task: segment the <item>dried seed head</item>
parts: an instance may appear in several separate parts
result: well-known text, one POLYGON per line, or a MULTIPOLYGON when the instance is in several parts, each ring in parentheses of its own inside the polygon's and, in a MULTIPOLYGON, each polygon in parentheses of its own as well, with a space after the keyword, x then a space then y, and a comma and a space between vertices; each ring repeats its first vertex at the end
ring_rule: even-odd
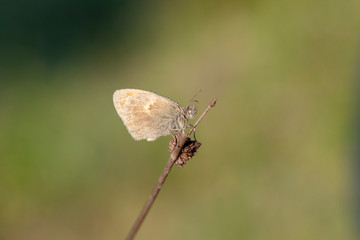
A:
MULTIPOLYGON (((188 139, 184 145, 183 149, 182 147, 181 153, 177 160, 175 162, 176 165, 180 167, 181 167, 197 153, 197 149, 201 146, 201 143, 199 142, 188 139)), ((174 137, 169 143, 169 150, 167 151, 171 152, 174 150, 180 136, 180 133, 176 133, 174 136, 174 137)))

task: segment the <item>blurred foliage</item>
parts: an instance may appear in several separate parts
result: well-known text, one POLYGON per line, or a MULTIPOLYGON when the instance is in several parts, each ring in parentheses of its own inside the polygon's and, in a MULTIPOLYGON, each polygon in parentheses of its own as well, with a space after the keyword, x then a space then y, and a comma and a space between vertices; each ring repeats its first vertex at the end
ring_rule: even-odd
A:
POLYGON ((122 0, 118 1, 110 0, 100 1, 96 0, 90 1, 72 1, 68 0, 58 1, 49 1, 38 0, 32 1, 5 1, 0 4, 0 16, 2 37, 0 41, 0 49, 3 61, 13 63, 21 58, 26 62, 32 57, 38 57, 49 66, 55 65, 62 61, 66 61, 70 58, 85 52, 90 48, 104 42, 106 38, 115 36, 118 43, 125 40, 127 34, 132 31, 132 23, 138 19, 144 1, 134 1, 122 0))
POLYGON ((134 141, 125 129, 112 104, 112 93, 118 88, 137 88, 156 92, 175 100, 184 106, 200 88, 209 89, 198 97, 200 111, 216 96, 219 101, 197 128, 197 138, 203 144, 195 158, 182 168, 174 168, 137 237, 145 239, 355 239, 352 195, 353 183, 351 159, 356 94, 354 90, 359 48, 360 2, 355 0, 343 2, 318 0, 314 1, 153 1, 36 1, 3 1, 0 6, 1 33, 0 50, 0 239, 120 239, 125 237, 165 164, 169 137, 164 137, 154 142, 134 141))

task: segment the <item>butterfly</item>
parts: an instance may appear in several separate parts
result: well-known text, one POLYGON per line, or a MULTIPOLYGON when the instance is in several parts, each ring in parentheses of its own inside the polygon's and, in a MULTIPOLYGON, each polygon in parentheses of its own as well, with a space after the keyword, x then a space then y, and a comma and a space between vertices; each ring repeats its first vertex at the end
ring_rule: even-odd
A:
POLYGON ((153 92, 135 89, 121 89, 114 92, 113 97, 113 102, 116 110, 131 136, 136 140, 141 140, 145 139, 148 141, 153 141, 162 136, 170 135, 171 133, 182 132, 189 127, 188 120, 194 118, 197 110, 195 106, 189 106, 184 108, 174 101, 166 97, 161 96, 153 92))

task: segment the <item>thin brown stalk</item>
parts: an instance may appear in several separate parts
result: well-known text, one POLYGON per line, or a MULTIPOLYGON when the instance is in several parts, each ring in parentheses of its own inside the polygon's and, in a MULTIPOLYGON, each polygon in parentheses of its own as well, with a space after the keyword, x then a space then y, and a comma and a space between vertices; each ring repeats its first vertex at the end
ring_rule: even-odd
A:
POLYGON ((190 130, 187 135, 189 137, 193 131, 194 131, 196 127, 200 122, 208 111, 213 107, 214 107, 216 103, 216 99, 214 99, 207 107, 202 114, 195 123, 190 130))
POLYGON ((216 100, 215 98, 208 106, 199 118, 191 129, 188 134, 182 133, 177 143, 175 148, 170 155, 165 167, 162 172, 159 178, 147 200, 137 218, 126 238, 126 240, 132 240, 135 236, 146 216, 154 202, 159 192, 169 173, 174 163, 178 158, 184 145, 189 137, 201 120, 210 109, 215 106, 216 100))

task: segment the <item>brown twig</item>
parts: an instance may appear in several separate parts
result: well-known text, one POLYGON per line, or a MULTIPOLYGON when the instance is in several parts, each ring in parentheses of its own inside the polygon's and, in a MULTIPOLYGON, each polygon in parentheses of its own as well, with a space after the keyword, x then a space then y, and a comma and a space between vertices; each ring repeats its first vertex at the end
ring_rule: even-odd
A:
POLYGON ((210 109, 210 108, 214 107, 216 103, 216 99, 214 99, 207 107, 202 114, 195 123, 190 130, 187 135, 189 137, 193 131, 194 131, 196 127, 200 122, 205 115, 210 109))
POLYGON ((156 198, 171 169, 174 163, 178 158, 184 145, 189 137, 201 120, 210 109, 215 106, 216 100, 215 98, 208 106, 196 122, 191 129, 188 134, 182 133, 177 143, 175 148, 170 155, 166 165, 159 178, 147 200, 138 216, 129 233, 125 240, 132 240, 139 229, 142 223, 150 209, 156 198))

